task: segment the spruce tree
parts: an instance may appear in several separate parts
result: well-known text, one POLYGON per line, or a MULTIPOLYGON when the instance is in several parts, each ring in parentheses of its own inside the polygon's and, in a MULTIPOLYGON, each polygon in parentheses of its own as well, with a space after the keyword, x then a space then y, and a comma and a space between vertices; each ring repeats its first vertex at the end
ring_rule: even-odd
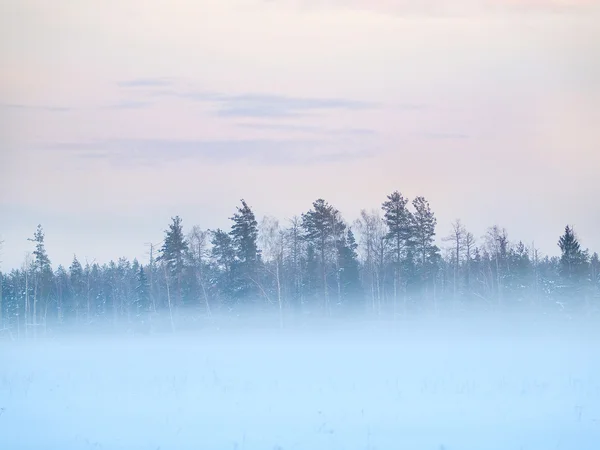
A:
POLYGON ((159 257, 156 259, 165 263, 171 276, 175 279, 179 277, 182 273, 184 268, 186 253, 188 249, 188 245, 183 232, 182 222, 181 217, 177 216, 172 218, 172 222, 169 226, 169 230, 165 230, 165 238, 161 247, 159 257))
POLYGON ((529 250, 525 246, 523 242, 519 241, 515 246, 509 249, 507 258, 508 258, 506 282, 507 289, 510 291, 512 297, 521 302, 529 293, 526 287, 530 284, 532 273, 532 265, 529 254, 529 250))
POLYGON ((557 292, 563 296, 563 305, 570 305, 571 307, 582 306, 587 303, 589 291, 589 286, 586 279, 589 273, 588 256, 587 251, 583 251, 572 227, 566 225, 564 233, 559 239, 558 245, 561 250, 561 256, 558 263, 558 272, 562 282, 557 292))
POLYGON ((582 279, 585 273, 587 266, 587 254, 581 249, 580 244, 572 228, 566 225, 564 234, 559 238, 558 245, 561 250, 560 265, 560 274, 566 282, 572 284, 579 283, 582 279))
POLYGON ((84 279, 83 268, 75 254, 69 269, 70 286, 69 305, 64 311, 74 315, 77 319, 79 315, 79 307, 84 290, 84 279))

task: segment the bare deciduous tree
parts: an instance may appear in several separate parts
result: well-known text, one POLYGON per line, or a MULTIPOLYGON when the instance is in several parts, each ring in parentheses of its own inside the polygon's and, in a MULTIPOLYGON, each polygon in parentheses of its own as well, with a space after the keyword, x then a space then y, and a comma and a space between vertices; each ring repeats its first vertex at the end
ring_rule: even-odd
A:
POLYGON ((301 261, 304 248, 302 237, 301 218, 295 215, 290 221, 290 226, 286 231, 286 239, 290 261, 290 267, 293 287, 292 288, 293 292, 292 299, 294 307, 298 307, 304 303, 302 284, 303 280, 302 278, 301 261))
POLYGON ((465 251, 465 239, 467 232, 459 218, 452 223, 450 234, 442 239, 442 240, 451 244, 450 249, 452 253, 451 259, 453 267, 453 296, 455 301, 456 301, 459 289, 458 284, 461 276, 459 275, 461 262, 465 251))
POLYGON ((387 253, 386 243, 390 242, 386 238, 386 231, 385 224, 378 211, 373 209, 370 213, 362 209, 359 219, 355 220, 355 226, 359 234, 359 253, 363 262, 363 283, 368 284, 371 300, 371 310, 381 315, 381 309, 383 298, 383 270, 385 262, 385 256, 387 253))
POLYGON ((507 232, 504 228, 501 228, 497 225, 490 227, 484 237, 486 248, 494 263, 496 289, 498 302, 499 306, 503 301, 503 283, 502 279, 504 270, 503 263, 505 263, 509 244, 507 232))
POLYGON ((210 303, 206 286, 206 282, 204 274, 204 270, 207 259, 208 260, 210 251, 208 247, 208 240, 209 232, 201 229, 200 227, 195 225, 189 233, 187 238, 189 247, 189 252, 196 280, 201 290, 203 299, 205 306, 207 315, 211 317, 211 310, 210 303))
POLYGON ((280 326, 283 326, 283 307, 282 284, 281 274, 284 256, 285 240, 285 232, 280 228, 278 220, 269 216, 265 216, 261 222, 259 229, 258 241, 262 249, 262 253, 264 261, 264 267, 274 278, 276 286, 277 297, 279 312, 280 326))

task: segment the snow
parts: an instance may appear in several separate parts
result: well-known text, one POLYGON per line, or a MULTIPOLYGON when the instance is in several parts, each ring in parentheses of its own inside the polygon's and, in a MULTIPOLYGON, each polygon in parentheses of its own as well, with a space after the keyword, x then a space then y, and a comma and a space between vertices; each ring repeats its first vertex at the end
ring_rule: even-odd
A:
POLYGON ((83 334, 25 343, 0 341, 0 449, 28 449, 219 450, 335 450, 339 449, 480 450, 597 450, 600 445, 600 376, 599 339, 594 324, 559 321, 530 323, 526 321, 427 321, 348 325, 341 327, 336 324, 291 329, 226 329, 146 336, 87 336, 83 334))

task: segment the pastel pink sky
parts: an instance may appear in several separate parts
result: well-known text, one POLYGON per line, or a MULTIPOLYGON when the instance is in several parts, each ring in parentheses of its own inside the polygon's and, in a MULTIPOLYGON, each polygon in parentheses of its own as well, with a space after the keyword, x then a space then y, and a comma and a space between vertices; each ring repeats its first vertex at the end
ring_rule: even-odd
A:
POLYGON ((0 239, 4 239, 1 257, 3 270, 21 265, 38 222, 45 228, 48 252, 54 264, 69 264, 73 256, 103 262, 123 256, 147 260, 144 243, 160 241, 172 215, 179 214, 185 227, 225 228, 241 197, 247 199, 259 218, 268 213, 284 221, 309 209, 313 200, 321 197, 338 207, 350 222, 364 209, 378 208, 387 194, 397 189, 409 197, 425 195, 438 217, 438 237, 446 235, 452 221, 459 217, 478 238, 494 223, 507 228, 511 240, 534 241, 545 254, 557 254, 556 242, 566 223, 574 225, 584 247, 600 251, 600 9, 595 1, 527 0, 444 1, 388 0, 135 0, 77 1, 8 0, 0 4, 0 239))

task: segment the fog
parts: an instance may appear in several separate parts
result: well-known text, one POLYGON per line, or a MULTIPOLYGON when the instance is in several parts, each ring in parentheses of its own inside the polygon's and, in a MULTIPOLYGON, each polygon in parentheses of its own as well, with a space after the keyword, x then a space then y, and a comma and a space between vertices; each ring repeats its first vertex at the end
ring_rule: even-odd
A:
POLYGON ((503 450, 596 449, 600 438, 600 363, 598 356, 599 334, 596 317, 530 313, 489 313, 402 317, 395 320, 364 319, 289 319, 281 326, 277 317, 199 317, 184 325, 177 316, 175 332, 165 326, 141 333, 125 328, 91 332, 75 329, 34 340, 0 340, 0 447, 7 449, 221 449, 319 449, 503 450))

